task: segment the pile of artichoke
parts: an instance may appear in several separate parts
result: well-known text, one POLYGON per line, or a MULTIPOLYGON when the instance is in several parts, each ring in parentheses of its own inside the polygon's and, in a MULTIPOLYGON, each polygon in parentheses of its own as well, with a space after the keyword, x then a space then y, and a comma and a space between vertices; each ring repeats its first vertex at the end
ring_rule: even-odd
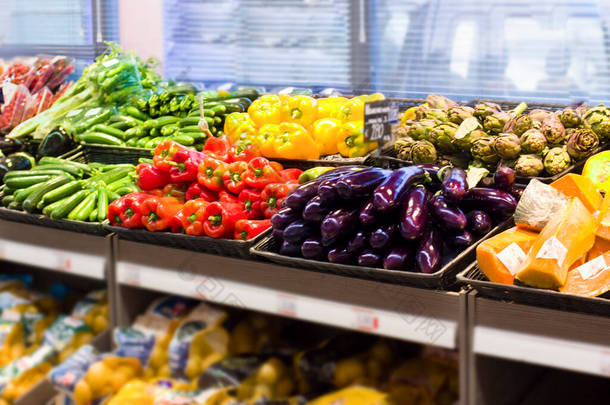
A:
POLYGON ((591 108, 583 106, 576 108, 567 107, 558 111, 535 109, 526 112, 528 106, 523 102, 510 111, 503 111, 499 105, 489 102, 481 102, 471 107, 459 104, 442 96, 428 95, 425 104, 407 110, 403 115, 400 128, 395 133, 397 139, 394 149, 398 158, 415 163, 448 163, 465 168, 469 166, 484 167, 492 171, 500 164, 514 168, 517 175, 529 177, 555 175, 564 171, 574 162, 590 156, 600 143, 610 140, 610 108, 602 105, 591 108))

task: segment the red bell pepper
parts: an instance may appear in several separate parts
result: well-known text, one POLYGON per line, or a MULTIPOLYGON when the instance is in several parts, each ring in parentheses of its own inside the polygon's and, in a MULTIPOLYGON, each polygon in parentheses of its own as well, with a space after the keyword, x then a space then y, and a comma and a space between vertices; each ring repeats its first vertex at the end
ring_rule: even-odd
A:
POLYGON ((226 170, 223 175, 223 183, 227 190, 234 194, 238 194, 245 188, 246 184, 243 178, 248 169, 248 163, 242 161, 234 162, 229 164, 226 170))
POLYGON ((303 172, 302 170, 294 168, 290 168, 292 169, 285 169, 280 171, 279 173, 283 181, 287 183, 290 182, 298 182, 299 177, 303 172))
POLYGON ((228 165, 223 161, 210 157, 204 159, 203 163, 199 165, 197 179, 199 184, 213 191, 220 191, 224 190, 223 175, 226 170, 228 165))
POLYGON ((127 228, 143 228, 142 219, 143 213, 142 206, 147 200, 157 198, 149 193, 141 193, 131 193, 117 199, 110 204, 108 210, 108 218, 111 223, 127 228))
POLYGON ((186 202, 175 218, 180 222, 180 227, 186 234, 198 236, 204 235, 203 225, 205 218, 205 211, 210 202, 202 199, 194 199, 186 202))
POLYGON ((283 165, 278 162, 274 161, 270 161, 269 163, 274 170, 279 173, 280 172, 283 170, 284 170, 283 165))
POLYGON ((297 187, 300 186, 296 183, 276 183, 267 185, 263 190, 261 194, 261 209, 263 212, 265 218, 271 218, 280 208, 283 201, 288 194, 297 187))
POLYGON ((154 166, 160 170, 168 173, 173 166, 172 162, 174 155, 177 151, 185 149, 182 145, 170 140, 161 143, 154 149, 153 156, 153 162, 154 166))
POLYGON ((142 205, 142 223, 148 231, 154 232, 157 231, 162 231, 172 226, 173 219, 182 208, 184 204, 178 200, 172 197, 155 197, 144 201, 142 205))
POLYGON ((203 153, 193 150, 183 149, 176 152, 173 156, 172 162, 170 163, 173 167, 170 169, 169 173, 171 181, 175 183, 191 183, 197 179, 198 169, 199 165, 204 161, 205 157, 203 153))
POLYGON ((242 190, 238 197, 239 202, 243 203, 246 214, 248 219, 258 219, 262 217, 261 202, 261 192, 257 190, 247 188, 242 190))
POLYGON ((111 225, 116 226, 122 226, 121 214, 125 211, 125 207, 126 199, 130 194, 118 198, 108 205, 107 217, 111 225))
POLYGON ((190 185, 186 191, 185 198, 187 201, 197 199, 202 199, 209 202, 218 201, 218 193, 200 185, 199 183, 195 182, 190 185))
POLYGON ((215 158, 224 162, 229 163, 230 161, 231 148, 231 144, 229 138, 225 135, 218 137, 209 137, 206 142, 203 148, 202 152, 208 156, 215 158))
POLYGON ((148 193, 158 197, 172 197, 177 199, 183 202, 186 200, 186 192, 188 187, 187 184, 183 184, 169 183, 161 189, 148 190, 148 193))
POLYGON ((141 163, 136 167, 136 171, 137 175, 136 182, 139 188, 143 190, 150 190, 163 187, 170 182, 170 177, 168 173, 163 171, 149 163, 141 163))
POLYGON ((241 204, 214 202, 212 202, 205 208, 203 228, 206 235, 215 238, 232 238, 235 225, 236 222, 241 219, 246 219, 246 215, 241 204))
POLYGON ((241 240, 248 240, 253 238, 270 228, 270 219, 266 219, 262 220, 240 220, 236 222, 234 232, 234 239, 241 240))
POLYGON ((222 191, 218 193, 218 197, 217 201, 221 202, 222 203, 239 203, 239 201, 237 197, 230 193, 226 191, 222 191))
POLYGON ((244 175, 244 182, 250 187, 262 190, 267 184, 282 182, 280 175, 270 164, 269 160, 263 157, 257 157, 248 162, 248 169, 244 175))
POLYGON ((231 161, 243 161, 248 162, 254 158, 262 156, 259 150, 255 145, 245 141, 237 145, 233 145, 231 148, 231 161))

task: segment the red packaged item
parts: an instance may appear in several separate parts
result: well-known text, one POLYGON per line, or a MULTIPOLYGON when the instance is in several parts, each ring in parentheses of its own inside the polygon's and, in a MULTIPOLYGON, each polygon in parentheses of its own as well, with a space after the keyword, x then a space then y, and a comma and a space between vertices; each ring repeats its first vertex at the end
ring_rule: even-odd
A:
POLYGON ((22 121, 28 120, 33 117, 49 108, 52 103, 53 99, 53 94, 47 87, 43 87, 42 89, 35 94, 31 95, 28 99, 26 103, 26 107, 24 116, 22 121))
POLYGON ((25 105, 29 96, 29 90, 23 85, 16 85, 9 83, 5 83, 2 89, 5 102, 5 104, 0 115, 0 131, 7 132, 22 121, 25 113, 25 105))
POLYGON ((73 83, 74 82, 68 82, 61 84, 59 88, 57 90, 52 100, 51 105, 58 99, 63 96, 64 93, 70 88, 73 83))
POLYGON ((47 87, 53 91, 57 88, 61 86, 62 84, 70 74, 74 72, 75 69, 74 64, 74 59, 63 56, 57 56, 51 61, 54 70, 52 75, 47 83, 47 87))
POLYGON ((34 77, 32 81, 28 86, 31 92, 35 93, 44 87, 52 76, 54 72, 54 68, 50 61, 45 59, 39 59, 35 64, 36 72, 34 73, 34 77))

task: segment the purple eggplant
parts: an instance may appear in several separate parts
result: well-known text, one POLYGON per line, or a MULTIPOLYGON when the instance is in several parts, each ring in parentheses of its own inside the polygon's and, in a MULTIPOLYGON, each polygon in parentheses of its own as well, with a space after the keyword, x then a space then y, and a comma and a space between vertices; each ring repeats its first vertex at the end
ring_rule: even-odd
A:
POLYGON ((424 170, 429 178, 433 183, 440 183, 440 180, 438 176, 438 172, 442 170, 445 166, 429 163, 427 164, 417 164, 416 166, 424 170))
POLYGON ((492 220, 488 214, 483 211, 479 210, 475 210, 467 213, 467 222, 468 220, 467 229, 477 236, 481 236, 487 234, 491 230, 492 226, 492 220))
POLYGON ((296 257, 300 256, 301 252, 301 244, 299 243, 294 243, 286 241, 284 241, 281 246, 279 252, 282 255, 294 257, 296 257))
POLYGON ((324 202, 331 203, 340 197, 337 191, 337 184, 343 177, 332 177, 324 180, 319 184, 317 193, 324 202))
POLYGON ((311 236, 304 240, 301 247, 301 253, 303 257, 307 259, 318 260, 323 260, 327 256, 326 252, 326 248, 321 244, 321 238, 318 236, 311 236))
POLYGON ((424 231, 428 216, 427 192, 424 186, 417 186, 412 189, 403 200, 400 208, 399 219, 399 227, 402 237, 407 240, 414 240, 420 238, 424 231))
POLYGON ((284 241, 283 236, 283 230, 274 228, 272 232, 272 236, 276 242, 276 243, 280 244, 284 241))
POLYGON ((354 256, 348 252, 346 246, 339 246, 332 249, 328 251, 327 257, 328 261, 332 263, 347 264, 354 264, 354 256))
POLYGON ((472 209, 480 209, 500 219, 505 219, 511 216, 515 211, 517 204, 517 200, 512 195, 505 191, 491 188, 474 188, 469 190, 463 201, 463 205, 467 208, 472 209))
POLYGON ((459 233, 450 235, 445 238, 446 242, 451 246, 457 249, 463 249, 473 244, 475 240, 474 236, 467 229, 459 233))
POLYGON ((358 257, 358 265, 368 267, 377 267, 381 264, 382 258, 381 254, 371 249, 367 249, 361 253, 358 257))
POLYGON ((357 166, 351 165, 349 166, 341 166, 323 173, 319 177, 318 175, 318 179, 326 179, 331 177, 335 177, 343 175, 364 169, 367 166, 357 166))
POLYGON ((313 225, 303 220, 298 220, 293 222, 286 227, 283 232, 283 236, 284 240, 290 242, 295 243, 299 243, 315 233, 315 229, 313 225))
POLYGON ((368 241, 369 237, 368 233, 363 231, 359 231, 348 241, 347 245, 347 249, 349 253, 354 254, 358 254, 365 249, 368 245, 368 241))
POLYGON ((328 240, 332 239, 336 239, 342 236, 348 236, 355 228, 357 224, 359 211, 356 209, 339 208, 329 213, 323 220, 320 227, 322 237, 328 240))
POLYGON ((330 212, 332 208, 330 204, 322 200, 322 198, 318 195, 310 200, 305 206, 303 211, 302 218, 305 220, 318 223, 322 221, 330 212))
POLYGON ((444 195, 435 195, 430 201, 430 205, 432 212, 440 224, 446 229, 452 231, 460 231, 466 228, 467 223, 467 219, 464 213, 458 207, 451 205, 444 195))
POLYGON ((498 188, 506 191, 510 191, 514 183, 515 179, 515 171, 509 167, 504 165, 500 165, 496 170, 494 174, 494 186, 498 188))
POLYGON ((450 168, 440 172, 442 179, 442 193, 445 198, 451 202, 456 203, 462 200, 468 190, 467 176, 465 171, 459 168, 450 168))
POLYGON ((372 227, 378 222, 376 212, 373 205, 373 200, 371 199, 365 203, 362 207, 359 213, 359 220, 361 224, 365 227, 372 227))
POLYGON ((516 187, 513 186, 510 190, 509 193, 518 201, 520 200, 524 190, 524 188, 516 187))
POLYGON ((284 229, 291 223, 301 218, 298 212, 292 208, 288 207, 284 207, 279 210, 272 216, 271 220, 271 224, 274 229, 284 229))
POLYGON ((386 213, 398 207, 404 196, 408 191, 413 183, 424 180, 425 174, 424 170, 416 166, 410 166, 397 169, 380 185, 373 191, 373 205, 376 210, 381 213, 386 213))
POLYGON ((296 188, 285 198, 284 203, 285 205, 300 213, 304 207, 310 199, 317 195, 318 191, 318 187, 320 183, 319 179, 315 179, 296 188))
POLYGON ((423 237, 420 239, 415 258, 419 270, 423 273, 434 273, 442 266, 442 251, 443 243, 440 232, 435 226, 429 226, 424 233, 423 237))
POLYGON ((372 232, 369 238, 369 245, 371 248, 380 250, 389 248, 391 246, 396 229, 396 224, 385 224, 380 226, 372 232))
POLYGON ((360 171, 349 174, 340 178, 336 185, 339 196, 345 199, 351 199, 369 196, 377 186, 381 184, 391 172, 393 171, 379 168, 368 168, 360 171))
POLYGON ((391 270, 410 270, 412 267, 414 258, 414 254, 413 250, 408 247, 404 246, 395 246, 387 253, 383 261, 383 268, 391 270))

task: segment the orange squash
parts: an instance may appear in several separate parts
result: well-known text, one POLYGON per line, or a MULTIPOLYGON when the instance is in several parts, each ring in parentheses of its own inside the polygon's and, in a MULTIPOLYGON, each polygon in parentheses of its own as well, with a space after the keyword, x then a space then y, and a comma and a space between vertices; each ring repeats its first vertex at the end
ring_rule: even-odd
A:
POLYGON ((604 254, 605 253, 610 251, 610 240, 604 239, 597 236, 594 245, 588 253, 587 258, 588 261, 593 259, 604 254))
POLYGON ((595 233, 597 236, 605 239, 610 241, 610 192, 605 197, 601 206, 600 211, 597 217, 597 227, 595 233))
POLYGON ((514 227, 482 242, 476 249, 477 260, 480 268, 490 281, 503 284, 513 284, 514 278, 514 274, 520 267, 519 257, 524 258, 533 243, 537 237, 539 233, 516 227, 514 227))
POLYGON ((564 285, 566 280, 569 267, 579 258, 585 255, 592 247, 595 241, 594 231, 596 226, 594 218, 578 197, 574 197, 567 206, 544 227, 539 236, 533 244, 528 254, 522 269, 515 277, 524 284, 534 287, 556 289, 564 285))
POLYGON ((602 197, 593 181, 590 178, 576 174, 568 174, 551 183, 551 186, 570 198, 574 197, 578 197, 587 208, 592 213, 598 210, 602 202, 602 197))
POLYGON ((573 270, 569 272, 565 285, 559 289, 562 292, 588 297, 598 296, 610 290, 610 250, 604 254, 593 259, 573 270))

